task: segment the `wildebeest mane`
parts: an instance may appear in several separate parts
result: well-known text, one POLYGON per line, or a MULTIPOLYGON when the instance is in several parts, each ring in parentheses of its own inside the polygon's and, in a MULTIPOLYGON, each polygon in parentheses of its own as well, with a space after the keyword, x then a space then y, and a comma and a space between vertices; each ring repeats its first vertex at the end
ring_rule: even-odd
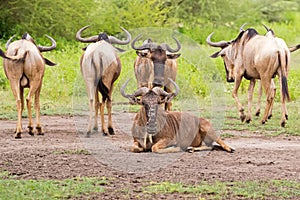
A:
POLYGON ((234 43, 238 43, 244 35, 245 34, 246 34, 245 39, 247 41, 254 37, 254 36, 258 35, 258 33, 255 29, 251 28, 246 29, 248 30, 242 31, 241 31, 237 38, 232 42, 234 43))

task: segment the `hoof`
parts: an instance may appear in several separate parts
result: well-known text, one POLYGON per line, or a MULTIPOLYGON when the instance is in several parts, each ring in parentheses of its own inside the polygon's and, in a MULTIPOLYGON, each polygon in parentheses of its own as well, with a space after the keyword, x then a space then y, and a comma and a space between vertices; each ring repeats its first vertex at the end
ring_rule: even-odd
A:
POLYGON ((267 121, 263 120, 262 119, 261 124, 265 124, 266 122, 267 121))
POLYGON ((109 134, 111 135, 115 135, 114 129, 110 127, 108 129, 109 134))
POLYGON ((281 121, 281 127, 285 127, 286 123, 284 120, 282 123, 281 121))
POLYGON ((287 121, 288 119, 288 115, 286 113, 285 117, 287 121))
POLYGON ((86 134, 86 138, 90 138, 91 136, 91 131, 88 131, 86 134))
POLYGON ((236 152, 235 151, 235 149, 231 148, 230 147, 230 151, 227 152, 232 153, 236 152))
POLYGON ((268 117, 268 119, 271 119, 272 118, 272 114, 271 113, 268 117))
POLYGON ((94 127, 93 130, 94 132, 98 133, 98 127, 94 127))
POLYGON ((103 136, 108 136, 108 133, 104 131, 102 133, 103 136))
POLYGON ((32 136, 34 136, 33 127, 29 126, 28 127, 28 134, 32 136))
POLYGON ((21 132, 17 133, 16 132, 15 139, 21 139, 21 132))
POLYGON ((187 147, 186 151, 189 153, 193 153, 194 152, 194 148, 192 147, 187 147))
POLYGON ((251 118, 246 118, 246 123, 250 123, 252 121, 251 118))
POLYGON ((44 133, 42 129, 42 127, 36 127, 37 133, 37 135, 44 135, 44 133))
POLYGON ((241 115, 240 118, 242 122, 244 122, 246 118, 246 116, 245 115, 241 115))
POLYGON ((255 115, 258 116, 260 115, 260 111, 257 111, 255 115))

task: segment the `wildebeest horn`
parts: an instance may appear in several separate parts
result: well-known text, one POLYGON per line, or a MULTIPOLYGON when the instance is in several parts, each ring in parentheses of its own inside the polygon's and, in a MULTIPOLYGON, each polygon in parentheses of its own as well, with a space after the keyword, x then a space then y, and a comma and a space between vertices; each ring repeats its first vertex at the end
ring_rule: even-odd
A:
POLYGON ((127 98, 129 99, 131 103, 136 104, 134 103, 138 103, 136 97, 141 96, 148 92, 150 90, 146 87, 142 87, 137 90, 132 94, 127 94, 125 93, 125 89, 127 85, 130 80, 129 78, 122 86, 120 90, 121 93, 123 97, 127 98))
POLYGON ((169 102, 175 97, 178 95, 180 90, 178 85, 170 78, 168 78, 170 82, 174 85, 175 89, 175 92, 173 93, 169 93, 165 91, 160 87, 155 87, 152 89, 157 95, 165 97, 167 102, 169 102))
POLYGON ((132 41, 131 46, 134 50, 142 50, 150 48, 149 47, 149 43, 145 43, 141 46, 140 47, 136 47, 135 44, 138 39, 142 37, 142 34, 140 34, 132 41))
POLYGON ((6 49, 8 49, 8 47, 10 44, 12 40, 15 36, 14 34, 11 38, 10 36, 10 38, 7 42, 5 46, 6 49))
POLYGON ((267 32, 266 35, 267 35, 270 31, 272 35, 275 36, 275 34, 273 30, 265 25, 264 23, 263 25, 267 32))
POLYGON ((245 31, 244 28, 244 26, 248 23, 244 23, 240 28, 240 32, 245 31))
POLYGON ((213 31, 206 39, 206 41, 210 46, 215 47, 219 47, 223 48, 227 47, 230 43, 231 42, 223 41, 217 42, 213 42, 211 41, 211 37, 214 33, 213 31))
POLYGON ((173 36, 171 37, 176 41, 177 45, 177 48, 176 49, 172 49, 169 45, 164 43, 165 44, 161 44, 162 47, 168 51, 172 53, 174 53, 178 52, 181 48, 180 42, 173 36))
POLYGON ((81 42, 86 43, 90 43, 99 41, 98 40, 98 35, 89 37, 87 38, 83 38, 81 37, 81 33, 89 27, 90 27, 90 25, 86 25, 88 26, 85 26, 79 30, 76 34, 76 39, 81 42))
POLYGON ((47 35, 45 36, 50 39, 52 43, 52 45, 48 47, 44 46, 37 45, 37 46, 40 51, 41 52, 50 51, 56 48, 56 41, 51 37, 47 35))
POLYGON ((123 41, 116 38, 117 37, 112 36, 108 36, 110 43, 113 44, 125 45, 129 43, 130 43, 131 39, 131 35, 125 28, 121 27, 120 28, 126 33, 127 39, 123 41))

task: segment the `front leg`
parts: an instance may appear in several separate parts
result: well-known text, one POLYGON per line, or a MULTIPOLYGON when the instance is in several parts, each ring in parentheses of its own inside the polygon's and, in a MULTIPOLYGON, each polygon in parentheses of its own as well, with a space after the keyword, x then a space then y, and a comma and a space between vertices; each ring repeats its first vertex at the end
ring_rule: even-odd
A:
POLYGON ((153 151, 151 152, 160 153, 171 153, 180 152, 181 150, 181 148, 176 146, 172 146, 175 144, 171 144, 170 140, 168 139, 164 139, 162 140, 161 140, 154 144, 151 149, 153 151))
POLYGON ((235 100, 238 106, 238 107, 240 118, 242 122, 245 121, 246 115, 245 117, 244 110, 244 109, 238 98, 238 89, 241 83, 242 77, 243 76, 237 76, 235 77, 234 88, 232 92, 232 96, 235 100))
POLYGON ((130 152, 139 153, 144 151, 144 149, 136 139, 134 137, 134 143, 130 150, 132 151, 130 152))
POLYGON ((250 82, 248 90, 248 113, 246 117, 246 122, 249 123, 251 122, 252 118, 251 110, 253 95, 255 85, 256 81, 255 79, 251 79, 250 82))

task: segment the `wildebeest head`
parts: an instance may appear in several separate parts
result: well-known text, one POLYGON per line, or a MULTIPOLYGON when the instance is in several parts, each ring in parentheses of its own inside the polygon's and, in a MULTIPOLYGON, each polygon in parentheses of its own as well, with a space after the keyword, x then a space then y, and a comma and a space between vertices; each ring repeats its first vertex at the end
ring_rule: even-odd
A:
POLYGON ((132 94, 127 94, 125 93, 125 89, 129 81, 129 80, 126 81, 121 88, 121 93, 124 97, 129 99, 129 101, 133 104, 138 104, 142 105, 145 111, 146 119, 147 121, 146 126, 148 135, 149 134, 155 135, 157 132, 157 125, 156 120, 157 116, 157 112, 159 108, 159 105, 166 102, 170 102, 174 97, 178 95, 179 91, 179 86, 171 79, 169 79, 174 86, 175 88, 175 92, 171 93, 166 92, 160 87, 155 87, 151 89, 150 89, 146 87, 142 87, 138 89, 132 94))
MULTIPOLYGON (((45 36, 51 40, 52 44, 51 46, 43 46, 37 45, 36 44, 34 40, 30 35, 30 34, 26 32, 26 33, 23 34, 21 39, 29 41, 36 45, 38 49, 39 49, 40 52, 50 51, 56 48, 56 41, 51 37, 47 35, 45 36)), ((12 40, 15 36, 14 34, 7 42, 5 46, 5 47, 7 50, 9 46, 12 41, 12 40)))
POLYGON ((240 32, 236 39, 229 41, 225 41, 213 42, 212 43, 211 38, 214 33, 212 33, 207 37, 206 41, 210 46, 215 47, 219 47, 222 49, 221 50, 211 55, 212 58, 215 58, 221 56, 223 60, 226 72, 226 76, 227 82, 234 82, 235 73, 234 68, 235 68, 235 64, 234 64, 237 58, 237 51, 241 50, 239 47, 243 46, 250 39, 258 34, 256 30, 250 28, 246 30, 243 29, 244 24, 240 29, 240 32))
POLYGON ((144 41, 144 42, 141 47, 136 47, 135 44, 138 39, 142 37, 142 34, 140 34, 132 41, 131 46, 134 50, 136 50, 137 55, 141 57, 146 57, 152 61, 154 66, 154 75, 153 86, 164 86, 164 73, 166 61, 168 58, 172 59, 176 59, 181 55, 179 54, 174 54, 177 52, 181 49, 181 46, 178 40, 174 37, 173 38, 176 42, 177 43, 177 47, 176 49, 172 49, 169 45, 165 43, 159 44, 154 43, 150 38, 144 41))
POLYGON ((127 40, 121 40, 113 36, 110 36, 105 33, 101 33, 97 35, 89 37, 83 38, 81 35, 83 31, 90 27, 89 25, 80 29, 76 34, 76 39, 81 42, 86 43, 90 43, 97 42, 103 40, 111 44, 114 44, 125 45, 129 43, 131 39, 131 35, 127 30, 122 27, 120 27, 125 33, 127 38, 125 39, 127 40))

